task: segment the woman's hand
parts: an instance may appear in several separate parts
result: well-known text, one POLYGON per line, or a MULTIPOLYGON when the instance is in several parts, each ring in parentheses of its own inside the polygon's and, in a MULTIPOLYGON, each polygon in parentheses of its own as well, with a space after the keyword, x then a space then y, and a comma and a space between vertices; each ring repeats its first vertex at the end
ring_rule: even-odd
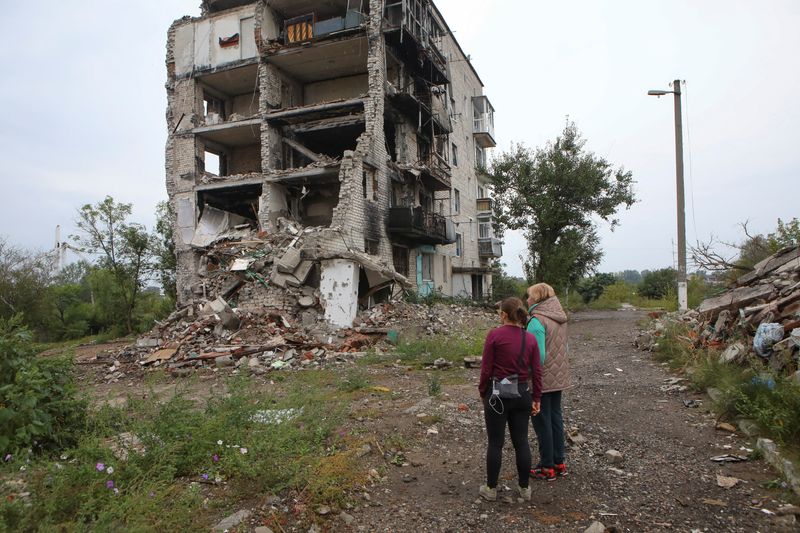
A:
POLYGON ((540 402, 533 402, 531 413, 532 416, 536 416, 540 413, 541 407, 541 406, 540 402))

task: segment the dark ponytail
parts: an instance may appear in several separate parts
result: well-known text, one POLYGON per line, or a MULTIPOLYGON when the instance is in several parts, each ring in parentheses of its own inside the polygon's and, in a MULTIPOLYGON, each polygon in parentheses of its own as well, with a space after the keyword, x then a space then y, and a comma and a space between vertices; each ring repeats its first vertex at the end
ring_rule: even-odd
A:
POLYGON ((522 327, 525 327, 527 320, 527 314, 520 299, 515 297, 510 297, 503 300, 500 307, 503 312, 508 316, 508 319, 515 322, 522 327))

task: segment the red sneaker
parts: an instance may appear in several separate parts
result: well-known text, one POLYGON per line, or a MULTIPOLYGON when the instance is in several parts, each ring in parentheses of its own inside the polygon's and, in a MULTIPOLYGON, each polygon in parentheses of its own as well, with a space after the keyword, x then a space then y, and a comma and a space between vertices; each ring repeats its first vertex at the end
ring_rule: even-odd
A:
POLYGON ((530 474, 532 478, 536 479, 543 480, 550 482, 555 481, 557 478, 555 469, 541 467, 531 470, 530 474))
POLYGON ((567 476, 568 473, 567 468, 565 464, 561 463, 562 464, 555 464, 554 469, 557 476, 562 477, 567 476))

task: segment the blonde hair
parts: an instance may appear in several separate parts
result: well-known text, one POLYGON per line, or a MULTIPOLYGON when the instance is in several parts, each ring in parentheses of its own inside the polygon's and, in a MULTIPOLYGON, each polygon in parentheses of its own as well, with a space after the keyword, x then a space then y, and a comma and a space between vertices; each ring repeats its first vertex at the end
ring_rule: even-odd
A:
POLYGON ((534 303, 538 303, 549 298, 556 296, 554 289, 549 285, 545 283, 538 283, 528 288, 527 293, 530 298, 534 300, 534 303))

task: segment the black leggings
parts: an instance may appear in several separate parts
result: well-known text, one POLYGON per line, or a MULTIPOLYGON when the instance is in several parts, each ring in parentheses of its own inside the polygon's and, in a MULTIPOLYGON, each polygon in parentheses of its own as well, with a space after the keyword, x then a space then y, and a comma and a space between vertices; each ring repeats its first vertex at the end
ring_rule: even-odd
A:
POLYGON ((494 489, 497 485, 502 461, 502 451, 504 443, 506 425, 508 425, 510 435, 515 451, 519 482, 519 486, 524 488, 528 486, 531 466, 531 453, 528 441, 528 428, 532 405, 532 399, 526 384, 520 384, 519 389, 521 398, 507 399, 492 398, 490 389, 484 399, 484 412, 488 443, 486 458, 487 470, 487 486, 494 489))

